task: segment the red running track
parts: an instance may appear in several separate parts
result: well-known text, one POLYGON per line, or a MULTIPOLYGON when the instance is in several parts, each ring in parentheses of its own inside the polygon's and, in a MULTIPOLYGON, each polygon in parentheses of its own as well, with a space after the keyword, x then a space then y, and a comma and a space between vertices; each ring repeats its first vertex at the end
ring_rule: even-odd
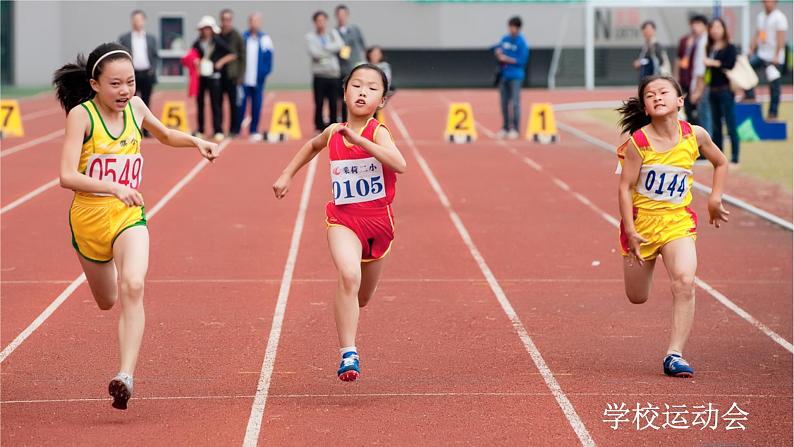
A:
MULTIPOLYGON (((643 306, 630 305, 623 295, 615 228, 571 194, 577 192, 611 215, 616 216, 614 158, 565 133, 561 145, 540 146, 521 141, 500 145, 482 131, 478 143, 452 146, 441 141, 448 100, 469 100, 481 125, 494 131, 499 123, 496 94, 491 91, 400 91, 390 105, 410 134, 405 135, 389 113, 386 119, 409 163, 409 172, 399 178, 396 205, 397 239, 378 294, 362 313, 359 342, 364 377, 356 384, 342 384, 334 376, 338 356, 332 312, 335 277, 326 248, 322 206, 328 198, 326 153, 321 154, 308 208, 259 437, 259 445, 408 445, 576 445, 580 442, 421 168, 407 139, 414 141, 483 257, 593 442, 602 445, 657 445, 661 443, 755 445, 791 445, 792 354, 699 289, 696 324, 686 353, 699 375, 693 380, 668 379, 660 372, 669 326, 670 298, 661 267, 651 300, 643 306), (637 429, 627 422, 615 431, 602 421, 606 404, 623 402, 630 406, 649 403, 663 407, 669 405, 713 404, 725 411, 734 401, 747 413, 746 430, 726 431, 722 419, 717 430, 637 429)), ((151 222, 152 258, 147 289, 147 332, 136 377, 136 395, 126 413, 111 410, 104 388, 116 365, 115 312, 99 312, 84 284, 2 364, 2 445, 241 445, 245 436, 306 171, 297 177, 285 201, 273 200, 269 186, 300 144, 254 145, 235 139, 216 163, 199 173, 151 222)), ((2 216, 2 347, 6 346, 79 272, 64 223, 70 194, 55 188, 2 216)), ((734 209, 731 223, 718 230, 701 226, 699 276, 791 343, 791 233, 734 209)), ((196 163, 196 153, 153 147, 147 151, 146 200, 151 206, 196 163)), ((28 160, 50 161, 30 149, 2 159, 3 206, 10 172, 29 170, 28 160)), ((278 92, 275 99, 296 101, 305 136, 312 130, 308 92, 278 92)), ((31 169, 12 183, 19 194, 38 186, 31 169)), ((577 100, 614 99, 624 93, 607 91, 590 94, 570 92, 577 100)), ((567 103, 565 94, 550 92, 549 100, 567 103)), ((696 195, 695 210, 705 212, 703 197, 696 195)))

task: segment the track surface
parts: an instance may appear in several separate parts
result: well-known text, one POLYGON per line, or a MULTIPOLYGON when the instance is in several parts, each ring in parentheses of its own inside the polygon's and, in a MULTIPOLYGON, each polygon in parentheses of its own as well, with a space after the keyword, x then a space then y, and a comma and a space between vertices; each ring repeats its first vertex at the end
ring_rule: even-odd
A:
MULTIPOLYGON (((500 122, 494 91, 402 91, 394 98, 385 119, 409 163, 409 173, 399 177, 396 203, 397 239, 378 293, 361 317, 358 345, 362 356, 363 380, 350 385, 335 379, 338 357, 332 311, 335 276, 326 247, 323 209, 328 197, 326 153, 321 154, 312 188, 258 438, 259 445, 580 445, 583 438, 599 445, 657 445, 667 441, 687 445, 792 445, 792 353, 700 289, 695 327, 686 354, 698 373, 695 380, 673 380, 660 374, 671 314, 668 282, 659 264, 652 299, 642 306, 631 305, 623 295, 616 229, 592 208, 616 216, 614 157, 565 132, 559 145, 541 146, 522 141, 498 142, 489 137, 500 122), (615 431, 603 419, 608 403, 659 406, 656 427, 665 423, 664 405, 715 405, 723 414, 734 402, 747 413, 746 430, 727 430, 723 418, 716 429, 637 429, 632 416, 615 431), (450 145, 441 141, 448 101, 470 101, 481 126, 479 141, 470 145, 450 145), (565 414, 519 336, 524 328, 576 414, 565 414), (416 156, 423 157, 483 261, 477 263, 416 156), (485 264, 517 316, 512 323, 483 274, 485 264)), ((136 393, 127 412, 111 410, 105 388, 117 364, 115 330, 118 310, 99 312, 84 283, 2 362, 1 445, 242 445, 260 375, 306 172, 298 175, 286 200, 273 200, 270 185, 301 142, 256 146, 240 138, 229 143, 221 158, 189 181, 151 220, 151 262, 146 292, 147 330, 136 375, 136 393)), ((694 208, 701 216, 698 276, 791 344, 792 338, 792 233, 735 208, 729 224, 718 230, 706 225, 705 197, 695 194, 694 208)), ((55 186, 2 215, 1 345, 4 349, 81 273, 69 241, 67 214, 71 194, 55 186)), ((2 158, 0 203, 3 207, 56 177, 61 138, 54 138, 2 158)), ((199 162, 196 151, 167 148, 146 139, 144 195, 150 209, 199 162)), ((63 129, 63 114, 43 112, 56 106, 50 98, 22 101, 22 112, 42 114, 26 122, 26 138, 2 141, 2 151, 63 129)), ((618 99, 631 90, 524 92, 524 103, 618 99)), ((296 101, 305 137, 311 132, 310 94, 306 92, 279 92, 264 105, 269 110, 274 99, 296 101)), ((619 140, 609 129, 590 127, 560 113, 559 118, 601 139, 619 140)), ((158 94, 152 109, 159 113, 163 100, 178 98, 177 93, 158 94)))

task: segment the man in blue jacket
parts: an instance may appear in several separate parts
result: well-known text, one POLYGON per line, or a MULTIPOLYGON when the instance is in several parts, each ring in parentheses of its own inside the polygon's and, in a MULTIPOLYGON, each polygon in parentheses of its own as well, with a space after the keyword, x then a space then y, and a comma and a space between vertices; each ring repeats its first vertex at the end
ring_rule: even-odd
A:
POLYGON ((241 121, 244 116, 248 101, 251 100, 251 119, 249 127, 250 140, 254 142, 262 140, 263 136, 258 129, 266 78, 272 70, 273 43, 269 35, 260 31, 261 23, 261 14, 255 12, 248 17, 249 29, 244 32, 242 36, 246 53, 242 87, 243 88, 238 116, 241 121))
POLYGON ((494 50, 496 57, 501 64, 500 79, 501 108, 503 117, 503 126, 498 134, 499 138, 517 139, 519 135, 518 131, 520 118, 521 101, 520 94, 525 75, 529 52, 528 46, 524 38, 520 33, 522 22, 519 16, 514 16, 508 22, 508 32, 501 40, 500 44, 494 50), (511 103, 512 101, 512 116, 510 115, 511 103))

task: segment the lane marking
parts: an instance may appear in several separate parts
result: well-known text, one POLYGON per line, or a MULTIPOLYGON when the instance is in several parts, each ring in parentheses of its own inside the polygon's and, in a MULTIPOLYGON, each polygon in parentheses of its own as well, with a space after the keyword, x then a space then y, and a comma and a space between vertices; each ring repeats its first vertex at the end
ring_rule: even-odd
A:
POLYGON ((432 171, 412 139, 407 129, 396 111, 390 110, 392 120, 411 149, 419 165, 441 203, 447 211, 449 216, 463 241, 482 273, 525 348, 545 382, 583 446, 595 446, 595 443, 570 401, 561 388, 526 329, 478 248, 477 248, 459 216, 452 207, 449 200, 432 171))
MULTIPOLYGON (((794 345, 778 334, 746 311, 706 282, 697 276, 695 278, 695 284, 737 315, 770 338, 791 353, 794 354, 794 345)), ((615 218, 597 206, 583 195, 570 189, 563 188, 558 182, 563 182, 553 174, 547 173, 546 175, 559 187, 564 191, 572 195, 580 202, 595 212, 614 227, 619 227, 619 220, 615 218)), ((513 147, 502 140, 496 139, 495 133, 478 122, 477 125, 486 135, 495 140, 497 144, 507 148, 513 147)), ((510 151, 520 157, 517 151, 510 151)))
MULTIPOLYGON (((794 231, 794 223, 788 221, 783 218, 759 208, 743 200, 726 193, 723 193, 723 201, 763 219, 780 226, 790 231, 794 231)), ((573 135, 601 149, 608 151, 614 155, 616 147, 608 143, 565 123, 558 121, 557 124, 560 129, 573 135)), ((694 180, 692 188, 708 196, 712 191, 710 187, 694 180)))
POLYGON ((5 206, 0 209, 0 215, 12 210, 17 207, 21 205, 59 184, 60 181, 59 178, 55 178, 24 195, 5 206))
MULTIPOLYGON (((72 295, 75 290, 86 281, 85 273, 81 273, 66 287, 44 311, 11 342, 0 353, 0 364, 12 353, 36 330, 72 295)), ((147 214, 147 219, 151 219, 186 185, 195 178, 197 174, 210 164, 206 159, 202 158, 195 166, 162 197, 147 214)), ((218 148, 221 153, 232 140, 224 140, 218 148)))
POLYGON ((243 447, 253 447, 257 445, 274 366, 288 298, 298 254, 299 248, 317 165, 317 156, 309 164, 294 225, 288 254, 285 264, 277 301, 257 386, 257 390, 254 397, 243 443, 243 447))
POLYGON ((32 140, 12 147, 4 150, 0 151, 0 158, 17 153, 40 144, 54 139, 64 135, 65 133, 65 129, 59 129, 59 130, 52 132, 41 137, 36 138, 32 140))

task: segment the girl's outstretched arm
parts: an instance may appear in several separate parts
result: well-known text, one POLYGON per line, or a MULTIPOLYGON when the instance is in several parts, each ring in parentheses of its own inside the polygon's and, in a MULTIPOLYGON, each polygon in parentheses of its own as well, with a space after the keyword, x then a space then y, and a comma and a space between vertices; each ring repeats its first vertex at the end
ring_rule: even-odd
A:
POLYGON ((722 202, 722 196, 728 169, 728 162, 722 151, 715 145, 710 136, 702 127, 693 125, 698 142, 700 153, 708 159, 714 167, 714 171, 712 183, 712 191, 708 199, 709 223, 714 225, 719 229, 720 221, 727 222, 730 212, 725 209, 722 202))
POLYGON ((320 134, 307 141, 299 150, 273 185, 275 197, 279 199, 283 198, 288 192, 292 179, 297 172, 327 146, 330 136, 335 124, 329 126, 320 134))
POLYGON ((196 147, 203 156, 212 162, 219 154, 218 145, 214 143, 198 138, 177 130, 168 128, 159 121, 139 97, 136 96, 131 99, 133 108, 141 116, 143 116, 141 127, 149 132, 162 143, 174 147, 196 147))
POLYGON ((363 137, 348 127, 340 126, 338 132, 342 134, 347 141, 353 144, 361 147, 374 156, 377 160, 386 165, 394 171, 401 174, 405 172, 406 166, 406 161, 393 141, 389 132, 376 132, 373 142, 363 137))
POLYGON ((640 253, 640 244, 648 241, 640 235, 636 230, 634 223, 632 192, 638 181, 642 164, 642 159, 631 141, 625 151, 618 191, 618 195, 619 209, 624 230, 629 240, 630 251, 629 256, 633 257, 642 265, 643 259, 640 253))

